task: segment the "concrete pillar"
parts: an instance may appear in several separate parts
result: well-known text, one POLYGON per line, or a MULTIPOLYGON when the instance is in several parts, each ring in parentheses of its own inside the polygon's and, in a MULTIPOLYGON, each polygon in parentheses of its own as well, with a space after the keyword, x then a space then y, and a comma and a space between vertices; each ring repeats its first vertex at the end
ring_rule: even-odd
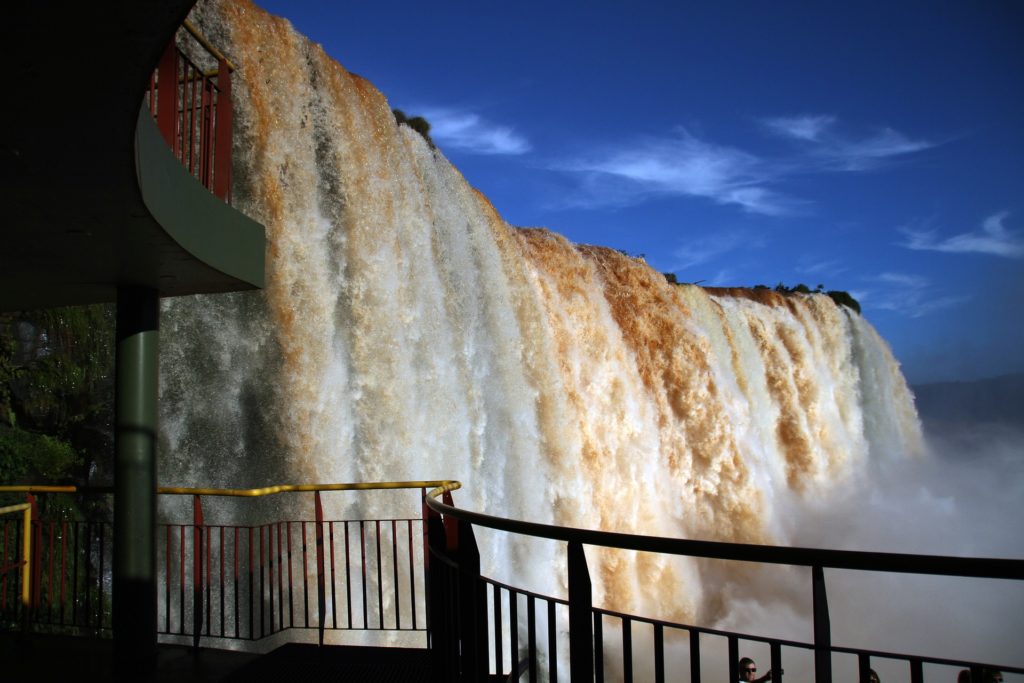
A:
POLYGON ((157 613, 156 528, 157 437, 159 302, 156 290, 138 287, 119 287, 117 303, 115 425, 113 589, 112 597, 115 671, 119 680, 143 680, 155 670, 157 613))

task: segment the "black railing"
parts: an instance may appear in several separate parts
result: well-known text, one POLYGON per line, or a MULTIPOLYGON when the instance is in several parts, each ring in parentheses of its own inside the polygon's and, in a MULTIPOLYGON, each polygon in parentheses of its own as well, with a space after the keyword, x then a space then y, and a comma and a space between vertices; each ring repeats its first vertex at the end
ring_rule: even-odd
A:
MULTIPOLYGON (((479 681, 491 676, 507 676, 510 681, 528 673, 530 681, 540 680, 541 651, 547 652, 547 680, 606 681, 604 644, 612 638, 605 628, 605 621, 620 622, 621 680, 632 681, 634 662, 634 626, 649 629, 654 661, 644 662, 658 682, 666 680, 665 646, 667 633, 688 647, 690 683, 701 681, 701 635, 726 639, 731 682, 739 680, 738 663, 740 642, 767 644, 771 659, 772 683, 783 683, 783 648, 795 648, 813 655, 815 683, 832 683, 832 654, 856 656, 860 682, 868 683, 873 658, 906 662, 911 683, 923 683, 925 664, 970 669, 973 681, 981 682, 986 669, 1023 674, 1024 669, 1010 665, 832 646, 824 569, 838 569, 1013 580, 1024 580, 1024 561, 798 548, 651 537, 545 525, 495 517, 453 507, 449 494, 441 488, 433 490, 427 499, 430 558, 429 575, 430 644, 433 650, 435 681, 479 681), (813 642, 806 643, 668 622, 593 607, 589 571, 583 549, 585 545, 703 558, 810 567, 813 608, 813 642), (472 526, 566 542, 568 599, 548 597, 481 577, 479 556, 472 526), (559 624, 568 624, 568 672, 559 671, 559 624), (538 614, 546 616, 546 633, 537 634, 538 614), (519 603, 526 603, 525 629, 519 603), (520 644, 520 630, 525 630, 526 642, 520 644), (511 669, 503 668, 506 652, 511 669)), ((723 680, 722 671, 706 679, 723 680)))

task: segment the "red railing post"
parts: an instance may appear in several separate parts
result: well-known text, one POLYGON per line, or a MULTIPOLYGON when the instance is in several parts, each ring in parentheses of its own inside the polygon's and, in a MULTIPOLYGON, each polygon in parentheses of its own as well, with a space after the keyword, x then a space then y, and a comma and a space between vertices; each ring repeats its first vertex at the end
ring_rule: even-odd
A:
POLYGON ((173 38, 166 47, 157 67, 157 85, 156 92, 157 98, 156 115, 158 127, 166 142, 176 157, 178 156, 177 131, 176 127, 178 103, 178 86, 177 49, 173 38))
POLYGON ((42 550, 42 522, 36 497, 27 493, 27 499, 31 506, 32 526, 32 557, 25 560, 32 563, 31 609, 33 613, 39 608, 41 599, 42 550))
POLYGON ((318 629, 319 645, 323 646, 324 638, 326 611, 325 588, 325 560, 324 556, 323 511, 320 492, 315 491, 315 532, 317 580, 318 616, 318 629))
POLYGON ((203 619, 203 515, 200 496, 196 494, 193 498, 194 526, 193 535, 193 553, 194 557, 193 568, 193 647, 198 649, 201 635, 203 619))
POLYGON ((230 203, 232 147, 233 108, 231 96, 231 75, 229 67, 225 59, 219 59, 216 94, 214 110, 215 117, 213 155, 213 190, 215 195, 226 202, 230 203))

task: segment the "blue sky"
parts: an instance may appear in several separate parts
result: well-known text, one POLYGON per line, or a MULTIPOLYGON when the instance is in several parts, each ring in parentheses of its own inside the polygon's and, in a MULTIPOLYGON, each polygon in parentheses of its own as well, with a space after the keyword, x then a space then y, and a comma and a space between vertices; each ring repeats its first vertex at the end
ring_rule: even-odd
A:
POLYGON ((429 119, 439 148, 512 225, 548 227, 576 242, 605 245, 644 257, 658 270, 709 285, 797 284, 847 290, 860 299, 865 314, 891 344, 911 383, 1024 371, 1024 211, 1024 3, 1007 1, 860 3, 721 1, 712 3, 532 1, 340 3, 273 1, 258 4, 288 19, 348 69, 371 80, 397 109, 429 119))

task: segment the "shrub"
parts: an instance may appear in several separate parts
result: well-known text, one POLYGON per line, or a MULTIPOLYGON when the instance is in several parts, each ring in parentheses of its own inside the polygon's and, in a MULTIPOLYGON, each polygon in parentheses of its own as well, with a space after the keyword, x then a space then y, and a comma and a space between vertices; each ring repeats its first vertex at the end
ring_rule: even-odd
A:
POLYGON ((431 148, 436 147, 430 136, 431 125, 423 116, 408 117, 401 109, 392 109, 397 125, 406 125, 421 135, 431 148))

